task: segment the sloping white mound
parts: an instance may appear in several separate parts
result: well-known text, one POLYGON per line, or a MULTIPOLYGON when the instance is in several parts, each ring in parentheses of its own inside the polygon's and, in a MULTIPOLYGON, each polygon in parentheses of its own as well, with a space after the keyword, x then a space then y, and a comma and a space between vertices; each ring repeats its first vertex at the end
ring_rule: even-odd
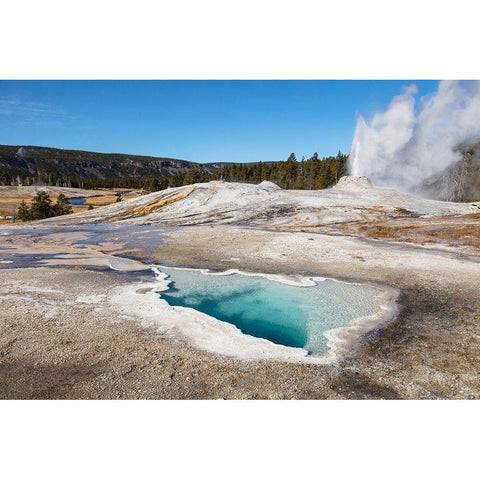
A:
POLYGON ((266 190, 280 190, 280 187, 276 184, 272 182, 268 181, 262 181, 258 186, 266 190))
POLYGON ((469 212, 469 204, 442 202, 420 198, 392 189, 375 187, 365 179, 350 179, 346 178, 338 187, 317 191, 295 190, 284 190, 270 182, 263 182, 259 185, 226 182, 220 181, 204 183, 169 189, 60 219, 50 221, 61 223, 71 222, 114 221, 127 221, 135 223, 149 223, 161 225, 234 224, 257 226, 313 226, 350 221, 381 219, 388 215, 432 215, 461 214, 469 212))

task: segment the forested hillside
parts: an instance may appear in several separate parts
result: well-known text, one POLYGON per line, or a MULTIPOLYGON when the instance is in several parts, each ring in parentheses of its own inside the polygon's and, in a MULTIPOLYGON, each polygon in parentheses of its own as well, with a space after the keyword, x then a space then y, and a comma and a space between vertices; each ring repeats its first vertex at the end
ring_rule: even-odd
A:
POLYGON ((346 174, 347 156, 339 152, 336 157, 325 157, 320 159, 316 152, 312 157, 298 161, 293 152, 286 161, 249 163, 234 163, 228 162, 201 164, 177 159, 150 157, 120 154, 110 154, 40 147, 14 146, 0 146, 0 185, 25 185, 42 184, 66 187, 93 188, 109 188, 113 187, 140 188, 152 191, 189 184, 214 180, 222 180, 236 182, 259 183, 264 180, 271 181, 286 189, 321 189, 335 184, 341 176, 346 174))
MULTIPOLYGON (((93 188, 126 187, 141 188, 144 184, 146 179, 157 177, 167 177, 184 174, 191 168, 200 164, 178 159, 120 154, 111 154, 31 146, 14 146, 0 145, 0 184, 6 185, 19 184, 28 185, 42 183, 59 186, 68 187, 93 188)), ((211 163, 202 165, 208 173, 222 168, 224 164, 211 163)))

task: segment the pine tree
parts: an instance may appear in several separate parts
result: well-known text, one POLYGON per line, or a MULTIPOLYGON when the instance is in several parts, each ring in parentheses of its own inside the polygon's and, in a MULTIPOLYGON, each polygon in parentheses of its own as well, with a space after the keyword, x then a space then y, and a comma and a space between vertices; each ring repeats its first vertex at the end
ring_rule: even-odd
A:
POLYGON ((47 191, 39 191, 32 200, 30 209, 31 213, 33 219, 41 219, 48 218, 55 215, 55 212, 52 206, 52 201, 47 191))
POLYGON ((31 212, 29 208, 24 200, 22 200, 19 205, 17 211, 17 215, 19 220, 23 221, 27 221, 32 220, 32 217, 31 212))
POLYGON ((155 192, 161 190, 159 180, 156 178, 152 178, 149 183, 148 186, 148 190, 151 192, 155 192))
POLYGON ((55 216, 69 214, 73 213, 73 208, 71 204, 69 203, 67 198, 64 194, 60 194, 57 199, 56 203, 53 207, 54 214, 55 216))

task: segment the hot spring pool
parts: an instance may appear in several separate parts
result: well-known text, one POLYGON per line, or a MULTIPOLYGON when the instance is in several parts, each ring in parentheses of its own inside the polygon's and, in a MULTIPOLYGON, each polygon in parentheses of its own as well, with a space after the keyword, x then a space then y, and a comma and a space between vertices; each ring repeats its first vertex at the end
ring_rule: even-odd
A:
POLYGON ((169 289, 158 294, 172 306, 188 307, 204 313, 219 320, 233 324, 245 334, 265 339, 280 345, 303 348, 313 355, 325 354, 328 350, 327 338, 323 335, 328 330, 349 326, 353 319, 377 314, 380 310, 379 297, 379 289, 369 285, 341 282, 330 279, 316 281, 314 286, 298 286, 284 283, 261 276, 254 276, 237 273, 231 274, 202 273, 200 270, 159 267, 161 271, 168 275, 169 289))

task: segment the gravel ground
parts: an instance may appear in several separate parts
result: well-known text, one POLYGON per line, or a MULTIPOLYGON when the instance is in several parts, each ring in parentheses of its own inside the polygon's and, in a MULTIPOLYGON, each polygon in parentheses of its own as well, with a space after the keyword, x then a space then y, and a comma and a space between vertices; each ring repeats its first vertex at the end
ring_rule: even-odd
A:
POLYGON ((155 251, 157 261, 214 268, 237 268, 268 273, 311 274, 380 282, 400 289, 401 310, 396 320, 384 329, 371 333, 357 352, 338 364, 326 366, 237 360, 200 351, 178 341, 161 335, 152 327, 142 326, 141 319, 120 314, 108 300, 112 289, 132 281, 128 276, 104 271, 91 271, 78 266, 69 268, 9 268, 1 271, 0 322, 0 398, 173 398, 279 399, 410 398, 480 398, 480 328, 478 287, 480 279, 478 257, 465 251, 446 248, 440 249, 315 234, 269 232, 224 226, 183 228, 169 234, 167 242, 155 251))

